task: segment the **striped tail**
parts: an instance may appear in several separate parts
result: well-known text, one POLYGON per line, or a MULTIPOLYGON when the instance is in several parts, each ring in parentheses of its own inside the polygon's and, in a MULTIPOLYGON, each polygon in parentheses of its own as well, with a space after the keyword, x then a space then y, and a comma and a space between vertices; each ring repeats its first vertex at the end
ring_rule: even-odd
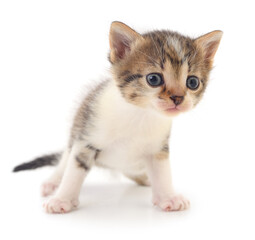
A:
POLYGON ((53 166, 57 165, 60 159, 61 155, 61 153, 56 153, 54 154, 47 155, 40 157, 39 157, 29 162, 24 163, 17 166, 13 169, 13 172, 16 172, 26 170, 30 170, 35 169, 46 166, 53 166))

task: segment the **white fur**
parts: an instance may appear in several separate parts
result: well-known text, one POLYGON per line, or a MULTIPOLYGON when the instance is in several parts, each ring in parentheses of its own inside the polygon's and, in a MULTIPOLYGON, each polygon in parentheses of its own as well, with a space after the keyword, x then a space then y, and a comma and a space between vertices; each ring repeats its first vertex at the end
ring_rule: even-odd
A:
POLYGON ((144 109, 126 102, 120 94, 120 93, 113 82, 101 97, 98 112, 98 117, 95 123, 96 127, 90 140, 92 145, 96 146, 100 149, 105 149, 99 156, 98 162, 121 171, 129 171, 137 170, 137 165, 141 165, 140 159, 144 158, 160 150, 162 142, 169 132, 171 125, 171 119, 162 115, 150 109, 144 109))
POLYGON ((162 142, 166 139, 171 127, 172 119, 152 109, 141 108, 126 102, 121 95, 114 82, 112 80, 107 86, 99 97, 99 101, 95 107, 96 112, 96 116, 93 122, 93 128, 90 135, 83 142, 75 142, 70 154, 65 153, 61 161, 60 166, 56 171, 56 176, 51 177, 50 182, 57 183, 63 174, 63 167, 67 158, 68 159, 63 178, 55 196, 48 201, 44 206, 45 210, 50 213, 67 212, 71 210, 78 205, 78 197, 83 180, 87 173, 84 169, 77 167, 77 163, 75 157, 79 152, 81 148, 89 144, 103 150, 96 161, 98 165, 118 170, 127 175, 137 176, 145 174, 148 175, 152 186, 154 203, 166 211, 184 209, 188 207, 187 201, 181 197, 175 196, 171 180, 169 160, 167 159, 156 160, 154 155, 159 152, 162 147, 162 142))

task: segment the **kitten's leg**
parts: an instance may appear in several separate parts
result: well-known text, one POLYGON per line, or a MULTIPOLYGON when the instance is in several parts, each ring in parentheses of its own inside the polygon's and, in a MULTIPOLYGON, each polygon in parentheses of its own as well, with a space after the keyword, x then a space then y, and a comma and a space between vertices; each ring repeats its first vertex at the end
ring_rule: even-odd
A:
POLYGON ((70 152, 70 149, 67 148, 63 153, 61 157, 60 161, 52 175, 42 184, 41 189, 41 195, 45 197, 52 194, 59 185, 63 176, 66 165, 67 160, 70 152))
POLYGON ((147 174, 137 175, 125 174, 125 176, 136 182, 138 185, 145 186, 150 186, 150 184, 147 174))
POLYGON ((46 212, 51 213, 65 213, 70 211, 78 206, 78 198, 83 181, 88 172, 94 163, 97 152, 94 148, 88 147, 84 147, 84 144, 74 144, 71 150, 63 177, 59 187, 55 195, 51 198, 44 204, 44 208, 46 212))
POLYGON ((189 201, 182 196, 175 194, 172 183, 172 180, 170 168, 170 163, 168 157, 168 153, 165 148, 159 153, 152 157, 146 161, 147 163, 148 173, 152 187, 153 199, 153 203, 158 206, 165 211, 175 211, 187 209, 189 206, 189 201))

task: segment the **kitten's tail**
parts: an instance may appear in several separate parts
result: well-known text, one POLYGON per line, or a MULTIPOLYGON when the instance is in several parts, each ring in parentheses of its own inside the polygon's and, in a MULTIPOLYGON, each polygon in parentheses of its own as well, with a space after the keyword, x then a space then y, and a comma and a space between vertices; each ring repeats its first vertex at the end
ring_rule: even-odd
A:
POLYGON ((40 157, 39 157, 29 162, 24 163, 17 166, 13 169, 13 172, 16 172, 26 170, 30 170, 46 166, 50 165, 51 166, 57 165, 59 161, 62 154, 60 153, 56 153, 54 154, 47 155, 40 157))

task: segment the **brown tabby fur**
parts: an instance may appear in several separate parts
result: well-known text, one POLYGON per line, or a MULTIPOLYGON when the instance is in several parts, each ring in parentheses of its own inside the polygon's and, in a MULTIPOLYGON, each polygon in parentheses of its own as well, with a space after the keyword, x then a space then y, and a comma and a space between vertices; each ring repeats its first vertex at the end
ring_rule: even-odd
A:
MULTIPOLYGON (((113 22, 110 32, 110 44, 111 50, 109 56, 109 60, 112 64, 111 72, 124 98, 129 102, 138 106, 145 107, 149 98, 155 97, 170 102, 170 95, 184 96, 186 100, 191 102, 195 105, 200 101, 207 85, 210 71, 212 68, 213 58, 218 46, 222 32, 220 31, 214 31, 195 39, 180 34, 172 31, 154 31, 143 34, 140 34, 124 24, 119 22, 113 22), (116 28, 124 29, 133 39, 133 40, 128 48, 130 52, 128 54, 124 51, 120 53, 121 58, 117 53, 112 39, 115 35, 116 28), (146 75, 153 72, 162 74, 165 83, 161 86, 156 88, 155 92, 151 93, 152 87, 148 85, 144 79, 146 75), (200 80, 200 87, 196 90, 189 90, 186 86, 186 82, 187 76, 197 76, 200 80), (205 48, 204 44, 207 39, 213 38, 214 35, 221 35, 209 47, 205 48)), ((98 97, 107 85, 109 81, 107 80, 98 85, 86 98, 78 110, 75 118, 69 145, 70 148, 74 140, 84 140, 93 127, 93 119, 96 113, 95 112, 98 97)), ((156 157, 159 159, 168 157, 168 149, 164 148, 156 157)))
MULTIPOLYGON (((180 84, 183 78, 186 74, 189 76, 193 75, 199 77, 201 85, 196 91, 192 91, 192 95, 195 99, 195 104, 200 100, 205 90, 208 80, 209 74, 213 64, 212 59, 214 55, 208 56, 208 59, 204 56, 203 49, 200 42, 210 35, 221 31, 215 31, 197 39, 193 39, 182 35, 176 32, 168 31, 153 31, 139 36, 132 44, 130 53, 128 57, 120 61, 116 61, 116 58, 110 56, 110 60, 113 64, 112 69, 113 74, 117 80, 119 88, 123 95, 128 101, 136 104, 142 106, 145 98, 144 94, 148 88, 148 86, 144 84, 144 81, 138 81, 149 73, 156 72, 165 75, 171 76, 171 79, 165 79, 165 84, 160 87, 161 89, 160 94, 157 96, 162 99, 169 99, 169 95, 185 96, 187 91, 185 84, 180 84), (136 81, 131 81, 133 76, 135 76, 136 81)), ((215 46, 213 51, 217 51, 217 46, 215 46)))

